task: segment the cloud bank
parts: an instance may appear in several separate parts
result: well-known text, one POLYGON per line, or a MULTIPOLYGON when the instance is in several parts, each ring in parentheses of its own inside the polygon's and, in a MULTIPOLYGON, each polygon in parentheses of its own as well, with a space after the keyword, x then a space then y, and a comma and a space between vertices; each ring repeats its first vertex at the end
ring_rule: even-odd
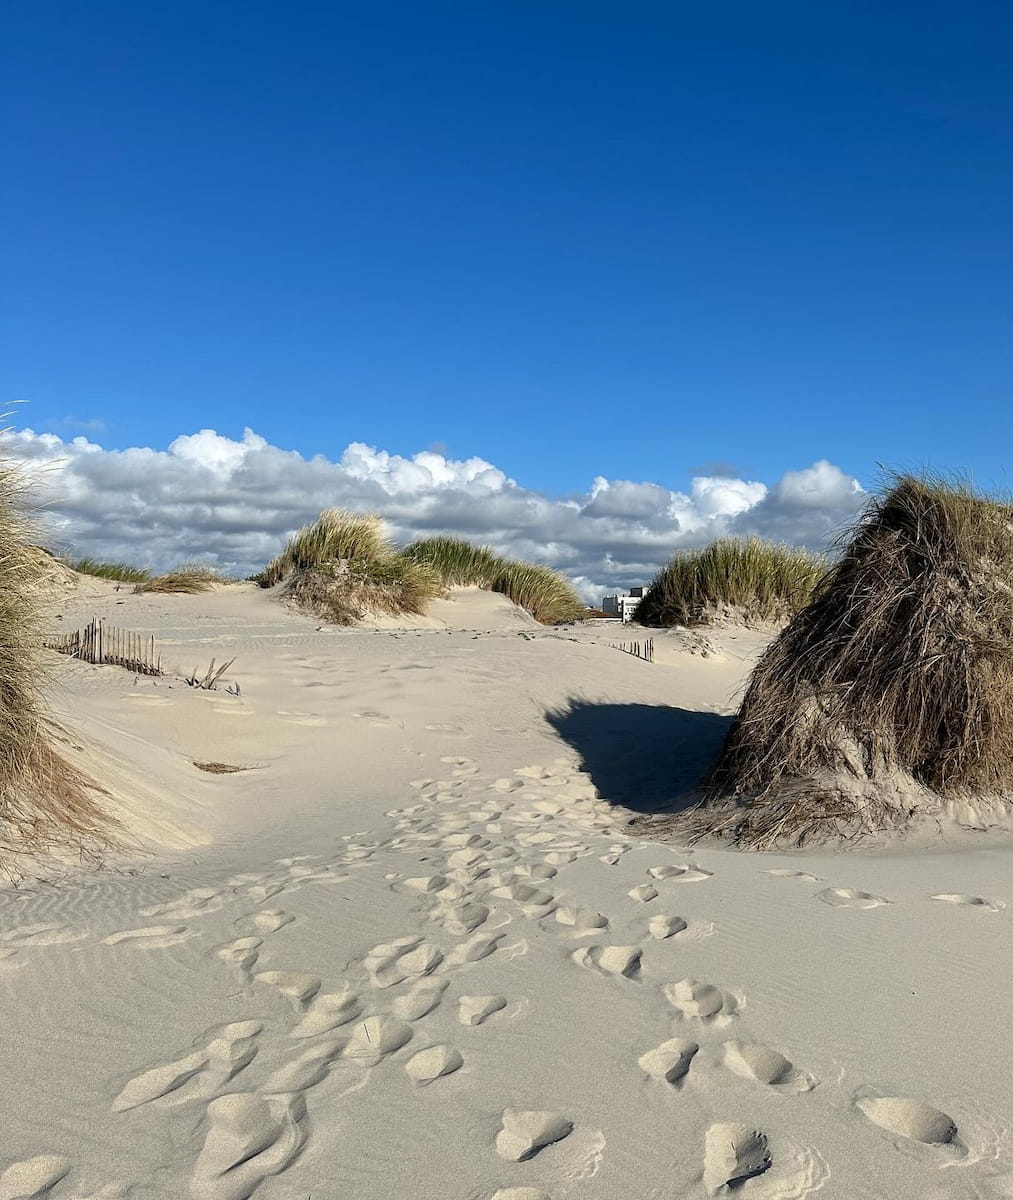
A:
POLYGON ((820 549, 859 510, 867 497, 857 481, 826 460, 786 474, 772 485, 716 474, 694 476, 685 492, 656 483, 595 478, 587 494, 556 496, 524 487, 484 459, 455 460, 429 449, 407 458, 352 442, 337 461, 278 448, 247 428, 240 442, 208 430, 180 436, 165 451, 144 447, 109 450, 81 435, 70 440, 26 428, 8 435, 6 451, 26 464, 37 481, 52 548, 77 555, 129 561, 161 570, 185 560, 202 560, 243 576, 258 569, 279 550, 286 536, 330 505, 381 513, 398 543, 438 532, 457 534, 523 558, 550 563, 567 573, 588 600, 599 600, 603 592, 646 582, 677 549, 704 545, 716 536, 753 534, 820 549))

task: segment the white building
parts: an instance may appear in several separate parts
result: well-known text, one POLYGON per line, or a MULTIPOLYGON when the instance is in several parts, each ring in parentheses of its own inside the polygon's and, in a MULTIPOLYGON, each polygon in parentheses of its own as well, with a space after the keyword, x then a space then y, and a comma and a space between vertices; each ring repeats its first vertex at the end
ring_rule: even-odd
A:
POLYGON ((622 596, 617 594, 603 597, 601 609, 606 615, 619 618, 623 623, 627 623, 632 619, 635 609, 648 589, 647 587, 635 587, 630 589, 629 595, 622 596))

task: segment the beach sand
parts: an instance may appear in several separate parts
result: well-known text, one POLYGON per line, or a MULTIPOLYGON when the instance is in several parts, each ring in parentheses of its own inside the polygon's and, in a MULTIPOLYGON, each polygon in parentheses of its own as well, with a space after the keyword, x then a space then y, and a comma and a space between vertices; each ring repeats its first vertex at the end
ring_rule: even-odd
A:
POLYGON ((606 644, 648 635, 607 623, 545 630, 501 597, 463 588, 435 606, 423 629, 325 627, 249 584, 195 596, 136 595, 90 579, 57 598, 49 628, 70 632, 94 616, 155 638, 166 666, 180 675, 235 657, 226 677, 240 693, 190 689, 179 677, 147 678, 55 657, 51 697, 83 764, 105 783, 128 845, 97 871, 65 860, 0 896, 0 984, 3 988, 0 1197, 244 1200, 668 1200, 722 1195, 758 1200, 994 1200, 1013 1196, 1012 848, 1004 836, 931 847, 760 854, 650 840, 650 815, 694 781, 722 739, 740 687, 770 634, 731 627, 701 638, 655 632, 656 662, 646 663, 606 644), (194 763, 243 768, 213 774, 194 763))

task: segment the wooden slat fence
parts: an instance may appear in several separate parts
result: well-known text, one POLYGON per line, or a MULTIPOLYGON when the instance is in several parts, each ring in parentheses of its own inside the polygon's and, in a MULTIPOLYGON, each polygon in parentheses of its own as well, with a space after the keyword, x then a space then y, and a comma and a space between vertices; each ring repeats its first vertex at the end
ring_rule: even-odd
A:
POLYGON ((609 646, 616 649, 650 663, 654 663, 654 642, 652 637, 651 639, 622 642, 609 642, 609 646))
POLYGON ((108 625, 102 620, 94 618, 85 628, 68 634, 46 639, 44 643, 46 647, 93 664, 121 666, 135 673, 154 676, 163 674, 160 655, 156 655, 154 638, 108 625))

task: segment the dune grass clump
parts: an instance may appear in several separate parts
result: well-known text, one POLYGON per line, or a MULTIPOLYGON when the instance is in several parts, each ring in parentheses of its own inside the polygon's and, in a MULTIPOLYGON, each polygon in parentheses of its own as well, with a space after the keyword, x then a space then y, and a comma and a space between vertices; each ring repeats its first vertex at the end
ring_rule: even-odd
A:
POLYGON ((748 619, 771 620, 787 619, 806 605, 827 569, 826 559, 804 550, 755 538, 744 540, 724 538, 704 548, 679 552, 656 576, 635 611, 634 620, 645 626, 692 626, 710 623, 719 613, 732 607, 748 619))
POLYGON ((409 560, 421 563, 433 569, 446 586, 474 586, 490 588, 494 579, 499 575, 507 561, 487 546, 475 545, 463 539, 447 536, 434 536, 429 538, 417 540, 400 551, 401 555, 409 560))
POLYGON ((445 585, 476 586, 503 594, 518 606, 524 608, 540 623, 554 625, 578 619, 584 614, 585 606, 565 576, 545 565, 524 563, 498 555, 486 546, 476 546, 463 539, 446 536, 438 536, 416 541, 400 552, 402 556, 432 568, 445 585))
POLYGON ((141 583, 150 579, 150 570, 120 562, 110 562, 97 560, 87 557, 74 560, 64 560, 67 566, 75 572, 122 583, 141 583))
POLYGON ((193 594, 207 592, 213 584, 223 581, 219 573, 211 568, 195 564, 185 564, 168 573, 148 579, 134 587, 135 593, 193 594))
POLYGON ((1013 790, 1013 506, 980 495, 960 482, 898 475, 859 521, 839 561, 817 585, 811 599, 770 646, 756 668, 718 760, 705 781, 706 801, 692 816, 701 831, 725 830, 747 844, 764 845, 787 839, 800 843, 818 835, 860 833, 902 823, 920 811, 938 809, 943 801, 1007 800, 1013 790))
POLYGON ((298 606, 334 624, 353 625, 370 615, 382 614, 392 616, 424 614, 429 602, 444 590, 440 579, 429 567, 395 555, 378 559, 355 559, 338 563, 324 563, 298 571, 290 577, 287 594, 298 606))
POLYGON ((15 470, 0 461, 0 743, 0 868, 13 879, 19 876, 16 854, 70 845, 86 856, 94 856, 100 847, 111 845, 114 822, 103 814, 95 799, 101 789, 71 765, 55 746, 63 736, 46 715, 41 696, 45 676, 41 656, 40 604, 45 601, 37 582, 41 563, 30 544, 32 531, 19 476, 15 470))
POLYGON ((572 585, 561 573, 546 565, 508 560, 491 582, 491 590, 501 593, 517 605, 525 609, 541 624, 556 625, 577 620, 583 615, 585 607, 572 585))
POLYGON ((359 514, 336 508, 323 510, 315 522, 303 527, 290 537, 281 553, 270 562, 257 581, 264 587, 275 586, 297 571, 314 568, 327 563, 356 560, 378 561, 392 555, 392 550, 382 519, 374 514, 359 514))

